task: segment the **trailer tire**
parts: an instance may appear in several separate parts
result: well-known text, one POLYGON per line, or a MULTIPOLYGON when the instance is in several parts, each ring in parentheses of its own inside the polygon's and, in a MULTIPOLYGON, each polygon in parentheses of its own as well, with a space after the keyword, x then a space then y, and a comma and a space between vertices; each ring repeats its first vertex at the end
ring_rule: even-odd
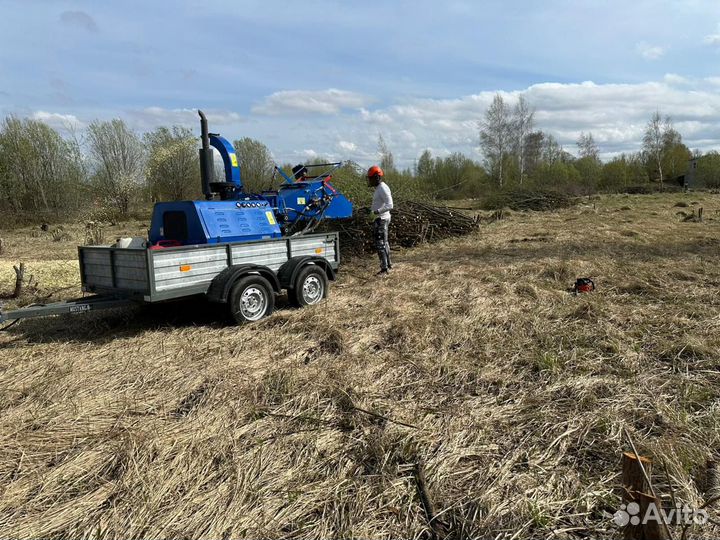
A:
POLYGON ((323 299, 327 297, 328 289, 328 279, 325 271, 322 267, 312 264, 308 264, 299 271, 292 288, 288 289, 288 298, 291 304, 297 307, 303 307, 320 303, 323 299))
POLYGON ((275 298, 275 294, 272 286, 268 280, 259 275, 248 275, 238 280, 233 286, 230 293, 229 302, 230 313, 232 317, 237 324, 243 324, 259 320, 271 314, 274 310, 275 298))

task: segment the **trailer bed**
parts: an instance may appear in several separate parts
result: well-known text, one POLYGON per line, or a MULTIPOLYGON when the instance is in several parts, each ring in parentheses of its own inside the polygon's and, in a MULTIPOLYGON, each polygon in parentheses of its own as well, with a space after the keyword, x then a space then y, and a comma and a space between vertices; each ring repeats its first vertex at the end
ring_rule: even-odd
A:
POLYGON ((107 246, 82 246, 78 248, 82 287, 85 292, 104 294, 120 294, 148 302, 154 302, 198 294, 206 294, 213 278, 229 266, 248 264, 265 266, 275 272, 291 257, 310 256, 325 258, 333 269, 337 269, 340 261, 338 233, 324 233, 249 242, 190 245, 153 250, 144 248, 119 248, 107 246))

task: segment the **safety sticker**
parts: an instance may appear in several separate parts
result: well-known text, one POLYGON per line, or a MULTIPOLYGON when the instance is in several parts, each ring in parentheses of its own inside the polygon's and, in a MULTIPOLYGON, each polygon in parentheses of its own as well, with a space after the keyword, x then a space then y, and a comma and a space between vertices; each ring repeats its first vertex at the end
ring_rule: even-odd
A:
POLYGON ((266 211, 265 213, 267 218, 270 225, 275 225, 276 223, 273 213, 270 211, 266 211))
POLYGON ((238 165, 238 161, 235 153, 230 153, 232 154, 229 154, 231 162, 233 167, 237 167, 238 165))
POLYGON ((304 205, 306 204, 306 200, 305 197, 298 197, 297 200, 297 204, 300 205, 304 205))

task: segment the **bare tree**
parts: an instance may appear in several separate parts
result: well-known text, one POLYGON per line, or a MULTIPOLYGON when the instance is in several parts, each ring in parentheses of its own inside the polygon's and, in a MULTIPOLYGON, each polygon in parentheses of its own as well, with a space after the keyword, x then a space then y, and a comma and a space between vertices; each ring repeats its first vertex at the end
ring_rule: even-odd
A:
POLYGON ((64 140, 54 129, 40 121, 28 119, 19 119, 10 115, 0 126, 0 201, 15 211, 29 210, 52 211, 58 212, 75 208, 79 202, 84 180, 82 161, 78 146, 71 141, 64 140))
POLYGON ((146 176, 153 200, 184 200, 193 196, 199 196, 200 187, 199 178, 199 165, 197 157, 197 148, 198 144, 191 130, 183 127, 176 126, 171 129, 165 127, 161 127, 150 133, 146 133, 144 138, 148 151, 148 156, 146 176))
POLYGON ((519 173, 519 183, 522 185, 526 172, 526 158, 527 152, 526 145, 528 135, 531 133, 534 126, 534 109, 528 104, 526 99, 521 94, 513 111, 512 128, 519 173))
POLYGON ((666 144, 670 131, 674 131, 672 127, 672 122, 669 116, 666 116, 664 120, 662 119, 659 111, 656 111, 646 125, 646 129, 643 138, 643 152, 656 168, 658 174, 661 190, 664 184, 663 165, 663 159, 666 148, 666 144))
POLYGON ((480 124, 480 145, 490 172, 497 180, 500 187, 504 185, 504 172, 503 167, 505 158, 511 147, 511 121, 508 109, 501 95, 496 94, 491 104, 486 112, 484 121, 480 124))
POLYGON ((127 215, 132 198, 140 186, 143 178, 145 153, 143 145, 138 136, 120 119, 114 119, 108 122, 94 121, 88 128, 88 141, 90 154, 95 163, 95 179, 109 204, 113 205, 123 216, 127 215))
POLYGON ((239 162, 241 170, 241 177, 244 185, 244 189, 249 192, 258 192, 269 189, 273 187, 272 183, 274 168, 274 162, 270 151, 266 145, 261 142, 251 138, 246 137, 235 141, 233 143, 239 162))
POLYGON ((396 171, 393 153, 390 151, 382 134, 379 134, 378 139, 378 152, 380 159, 380 166, 384 172, 392 172, 396 171))
POLYGON ((581 132, 576 144, 577 144, 580 158, 589 158, 599 163, 599 149, 591 132, 587 133, 581 132))

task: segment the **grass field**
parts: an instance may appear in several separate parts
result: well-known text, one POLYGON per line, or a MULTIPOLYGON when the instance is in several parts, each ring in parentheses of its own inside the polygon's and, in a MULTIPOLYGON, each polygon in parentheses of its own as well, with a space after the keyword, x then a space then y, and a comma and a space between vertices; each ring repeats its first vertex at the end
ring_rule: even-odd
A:
MULTIPOLYGON (((429 536, 428 521, 416 489, 413 466, 422 461, 430 495, 449 538, 552 538, 617 537, 618 530, 609 517, 620 506, 620 454, 629 449, 625 429, 643 454, 653 458, 656 490, 696 508, 705 502, 704 467, 720 446, 720 195, 686 194, 606 197, 554 213, 513 213, 467 237, 396 253, 397 268, 384 280, 374 279, 375 259, 345 263, 326 303, 303 311, 282 306, 269 319, 240 328, 220 322, 216 307, 196 303, 25 321, 0 334, 0 537, 89 538, 416 538, 429 536), (566 290, 580 276, 592 276, 598 287, 594 293, 574 297, 566 290), (704 222, 683 222, 678 213, 704 207, 704 222)), ((75 245, 82 241, 82 225, 76 225, 59 241, 30 229, 1 232, 6 248, 0 259, 0 293, 10 293, 14 277, 11 265, 23 260, 40 285, 37 295, 54 299, 79 295, 75 245)), ((136 222, 115 226, 106 236, 140 233, 148 223, 136 222)), ((691 538, 718 537, 720 528, 708 523, 688 531, 691 538)))

